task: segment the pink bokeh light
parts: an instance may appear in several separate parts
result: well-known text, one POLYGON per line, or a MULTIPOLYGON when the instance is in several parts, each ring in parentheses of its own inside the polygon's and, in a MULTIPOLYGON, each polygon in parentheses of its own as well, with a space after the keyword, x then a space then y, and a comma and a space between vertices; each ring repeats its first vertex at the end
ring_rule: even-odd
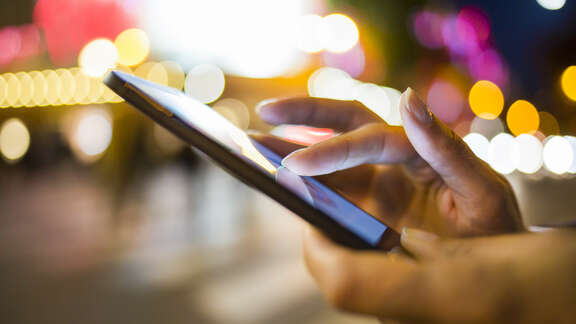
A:
POLYGON ((359 42, 358 44, 348 51, 343 53, 333 53, 326 50, 323 54, 323 58, 325 65, 336 68, 340 69, 348 73, 351 77, 356 78, 360 76, 364 71, 366 63, 365 53, 363 48, 359 42))
POLYGON ((438 49, 444 47, 444 42, 442 33, 442 29, 444 18, 439 14, 429 11, 421 11, 414 16, 413 27, 414 34, 419 43, 425 47, 432 49, 438 49))
POLYGON ((462 112, 464 104, 464 97, 460 90, 452 83, 446 80, 438 79, 433 82, 428 91, 427 98, 427 103, 430 110, 442 121, 446 123, 452 123, 458 120, 462 112))

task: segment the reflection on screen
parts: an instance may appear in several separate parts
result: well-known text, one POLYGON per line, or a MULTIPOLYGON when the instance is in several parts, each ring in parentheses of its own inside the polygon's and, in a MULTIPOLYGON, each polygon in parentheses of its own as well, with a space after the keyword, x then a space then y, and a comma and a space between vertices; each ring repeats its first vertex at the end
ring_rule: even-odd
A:
POLYGON ((179 91, 161 86, 123 73, 118 73, 119 76, 146 94, 148 97, 172 112, 182 121, 227 148, 230 152, 239 156, 256 167, 264 171, 281 185, 287 188, 315 208, 321 211, 356 234, 370 244, 376 246, 387 228, 384 224, 362 210, 337 193, 311 177, 301 177, 281 166, 281 157, 276 154, 266 147, 254 141, 245 133, 209 107, 185 95, 179 91))

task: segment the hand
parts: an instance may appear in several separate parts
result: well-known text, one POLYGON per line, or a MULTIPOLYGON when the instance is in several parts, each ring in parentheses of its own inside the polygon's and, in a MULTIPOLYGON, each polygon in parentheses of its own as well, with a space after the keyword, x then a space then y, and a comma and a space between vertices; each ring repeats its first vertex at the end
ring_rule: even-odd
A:
POLYGON ((519 210, 512 189, 506 180, 473 154, 463 141, 433 115, 415 93, 409 89, 403 94, 400 106, 404 127, 391 127, 360 103, 317 98, 297 98, 270 102, 259 107, 258 111, 263 120, 272 124, 302 124, 310 126, 332 128, 343 134, 306 148, 270 135, 254 135, 255 139, 282 155, 294 152, 284 159, 283 164, 297 174, 310 176, 327 175, 320 179, 338 191, 397 231, 405 227, 419 228, 448 236, 466 236, 494 234, 523 231, 519 210))
POLYGON ((308 268, 329 301, 339 309, 376 316, 382 319, 392 319, 405 321, 455 323, 576 323, 576 314, 573 310, 576 293, 576 230, 560 230, 543 233, 532 233, 464 239, 442 240, 433 234, 416 230, 406 230, 402 236, 402 246, 415 257, 410 258, 399 255, 376 252, 362 252, 346 249, 335 244, 311 228, 304 241, 304 254, 308 268))

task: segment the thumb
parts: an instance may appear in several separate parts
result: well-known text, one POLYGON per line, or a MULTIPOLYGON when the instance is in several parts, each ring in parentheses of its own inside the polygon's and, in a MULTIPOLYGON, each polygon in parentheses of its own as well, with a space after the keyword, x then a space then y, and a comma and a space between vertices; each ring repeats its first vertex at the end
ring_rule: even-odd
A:
POLYGON ((430 232, 405 227, 402 231, 401 240, 402 247, 418 259, 427 260, 434 258, 438 253, 440 246, 440 239, 437 235, 430 232))
POLYGON ((402 96, 400 108, 406 135, 416 151, 440 176, 450 188, 461 194, 472 193, 485 183, 486 173, 490 171, 486 165, 477 158, 460 137, 444 124, 436 118, 412 89, 408 88, 402 96))

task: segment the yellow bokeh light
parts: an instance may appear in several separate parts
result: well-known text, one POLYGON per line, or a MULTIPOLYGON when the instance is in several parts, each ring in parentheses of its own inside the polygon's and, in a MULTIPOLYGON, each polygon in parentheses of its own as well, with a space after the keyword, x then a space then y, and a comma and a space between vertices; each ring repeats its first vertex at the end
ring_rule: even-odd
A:
POLYGON ((90 91, 91 82, 89 77, 87 77, 79 68, 74 68, 71 72, 74 77, 76 89, 74 93, 73 102, 76 104, 83 103, 87 98, 90 91))
POLYGON ((498 118, 504 107, 504 97, 499 87, 490 81, 483 80, 477 82, 470 91, 469 98, 469 103, 472 110, 476 115, 484 119, 491 120, 498 118))
POLYGON ((62 104, 69 105, 74 103, 74 97, 76 90, 76 81, 74 77, 70 71, 66 69, 60 69, 56 71, 60 79, 61 85, 61 89, 60 93, 59 98, 62 104))
POLYGON ((551 114, 547 112, 543 111, 539 112, 540 119, 540 123, 539 130, 545 135, 559 135, 560 133, 560 129, 559 124, 556 118, 551 114))
POLYGON ((21 87, 21 93, 17 103, 18 106, 25 106, 29 105, 31 101, 34 94, 34 87, 33 80, 28 73, 24 72, 20 72, 15 75, 19 80, 21 87))
POLYGON ((22 90, 20 82, 17 76, 12 73, 8 73, 4 75, 7 86, 7 91, 6 98, 5 102, 7 106, 12 107, 16 105, 21 95, 22 90))
POLYGON ((118 53, 118 63, 127 66, 134 66, 143 62, 148 56, 150 52, 150 42, 146 33, 139 29, 133 28, 135 29, 129 29, 124 31, 116 38, 115 43, 118 53))
POLYGON ((7 83, 3 76, 0 75, 0 108, 4 108, 5 106, 6 99, 7 95, 7 83))
POLYGON ((62 88, 62 86, 60 78, 56 72, 52 70, 44 70, 43 73, 47 83, 46 104, 51 105, 55 105, 59 104, 60 95, 62 88))
POLYGON ((511 106, 507 114, 507 123, 510 130, 515 136, 519 136, 521 134, 534 134, 539 128, 540 123, 540 119, 539 114, 536 108, 529 102, 525 100, 518 100, 511 106))
POLYGON ((163 85, 168 85, 168 74, 166 70, 162 64, 158 63, 153 63, 148 71, 146 79, 152 82, 163 85))
POLYGON ((30 143, 30 135, 28 130, 22 121, 16 118, 12 118, 4 122, 0 131, 0 152, 5 159, 9 161, 16 161, 22 158, 28 150, 30 143))
POLYGON ((46 80, 44 76, 41 72, 37 71, 33 71, 29 73, 29 74, 32 79, 34 87, 34 91, 30 105, 37 106, 43 105, 45 103, 45 99, 48 91, 48 88, 46 80))
POLYGON ((177 62, 169 61, 165 61, 161 63, 166 71, 168 76, 168 86, 175 88, 179 90, 182 90, 184 86, 186 76, 181 66, 177 62))
POLYGON ((323 22, 321 27, 320 34, 324 48, 331 52, 340 53, 348 51, 358 43, 359 39, 359 33, 358 28, 352 19, 342 14, 331 14, 323 18, 323 22))
POLYGON ((96 39, 87 44, 82 50, 79 56, 79 65, 85 74, 92 77, 101 77, 105 75, 108 70, 113 68, 116 66, 118 59, 118 52, 114 43, 107 39, 96 39))
POLYGON ((562 89, 565 95, 570 99, 574 101, 576 101, 576 66, 569 66, 563 73, 561 79, 561 83, 562 89))

